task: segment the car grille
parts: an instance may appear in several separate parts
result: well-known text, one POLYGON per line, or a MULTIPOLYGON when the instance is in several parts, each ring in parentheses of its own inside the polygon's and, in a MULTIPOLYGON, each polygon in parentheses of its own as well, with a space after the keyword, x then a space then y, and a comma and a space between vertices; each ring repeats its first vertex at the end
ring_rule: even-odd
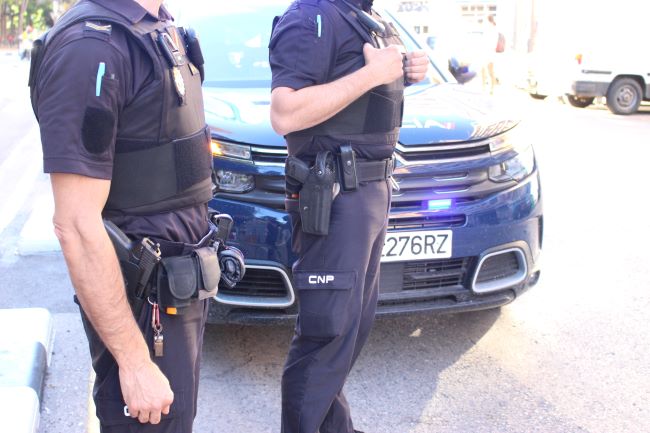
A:
POLYGON ((389 218, 388 230, 413 229, 429 229, 455 227, 463 226, 466 221, 466 216, 461 214, 457 214, 453 215, 438 215, 417 217, 395 218, 389 218))
POLYGON ((271 269, 259 269, 247 268, 243 279, 233 288, 220 288, 219 293, 226 295, 260 297, 277 297, 279 298, 287 296, 287 289, 284 281, 280 273, 271 269))
POLYGON ((507 183, 497 184, 489 180, 487 169, 479 168, 470 172, 441 174, 435 172, 435 167, 430 166, 430 173, 416 175, 398 170, 394 177, 400 187, 399 191, 393 191, 392 204, 392 213, 398 213, 427 211, 429 200, 453 200, 452 208, 471 204, 511 186, 507 183))
POLYGON ((413 162, 464 158, 475 156, 489 155, 490 149, 489 143, 480 145, 464 147, 458 146, 439 146, 433 149, 429 146, 426 146, 426 150, 418 151, 416 146, 407 148, 401 147, 395 151, 404 161, 413 162))
MULTIPOLYGON (((512 186, 510 182, 496 183, 489 180, 487 167, 477 167, 462 171, 450 169, 441 170, 439 165, 427 162, 444 161, 489 156, 490 152, 489 145, 482 141, 475 144, 467 143, 448 145, 426 145, 406 147, 398 144, 395 153, 399 162, 394 177, 400 189, 393 192, 390 220, 390 228, 429 228, 461 226, 465 224, 465 216, 462 212, 462 207, 482 200, 489 196, 512 186), (453 215, 439 216, 450 211, 429 211, 428 206, 429 200, 451 199, 453 215), (419 221, 412 218, 421 217, 424 212, 427 216, 419 221), (409 167, 418 167, 410 171, 409 167)), ((257 175, 255 179, 255 189, 245 194, 232 194, 217 192, 217 196, 238 201, 255 203, 278 210, 284 210, 284 176, 275 174, 257 175)), ((252 157, 256 164, 283 165, 286 158, 286 150, 262 146, 253 146, 252 157)))

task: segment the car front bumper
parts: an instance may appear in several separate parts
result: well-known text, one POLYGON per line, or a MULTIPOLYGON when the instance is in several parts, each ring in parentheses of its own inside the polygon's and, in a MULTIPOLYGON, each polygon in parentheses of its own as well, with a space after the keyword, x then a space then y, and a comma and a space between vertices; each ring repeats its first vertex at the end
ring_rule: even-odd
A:
MULTIPOLYGON (((452 228, 454 235, 453 255, 450 259, 384 263, 380 280, 380 293, 377 315, 410 314, 420 312, 459 312, 495 308, 509 303, 537 282, 540 274, 539 257, 542 248, 543 220, 539 176, 536 172, 514 187, 462 208, 466 220, 463 226, 452 228)), ((243 283, 230 292, 222 290, 211 304, 208 322, 217 323, 272 323, 293 319, 297 315, 297 294, 291 282, 291 265, 296 257, 291 251, 291 227, 288 215, 282 210, 261 207, 252 203, 216 198, 211 203, 211 207, 232 215, 237 222, 230 243, 243 251, 247 261, 248 274, 243 283)))

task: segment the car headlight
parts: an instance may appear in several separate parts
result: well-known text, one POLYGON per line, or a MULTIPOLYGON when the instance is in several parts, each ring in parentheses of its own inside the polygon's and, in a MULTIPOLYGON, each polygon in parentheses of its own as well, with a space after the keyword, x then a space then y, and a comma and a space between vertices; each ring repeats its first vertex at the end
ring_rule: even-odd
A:
POLYGON ((233 158, 238 159, 251 160, 251 150, 250 146, 225 142, 220 140, 212 139, 211 142, 211 149, 213 156, 217 156, 233 158))
POLYGON ((244 193, 254 189, 255 184, 254 181, 254 176, 251 175, 220 169, 215 171, 214 181, 217 187, 217 191, 236 193, 244 193))
POLYGON ((489 167, 489 179, 496 182, 505 182, 513 180, 517 181, 521 181, 532 173, 535 167, 535 158, 532 146, 528 146, 517 154, 516 156, 505 161, 499 164, 493 165, 489 167))

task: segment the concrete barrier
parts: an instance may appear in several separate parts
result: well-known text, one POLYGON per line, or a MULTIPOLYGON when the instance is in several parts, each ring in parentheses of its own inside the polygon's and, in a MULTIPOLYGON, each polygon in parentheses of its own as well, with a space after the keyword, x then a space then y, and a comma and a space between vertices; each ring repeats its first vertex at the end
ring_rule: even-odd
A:
POLYGON ((3 424, 3 432, 7 423, 9 428, 8 432, 17 433, 35 433, 38 428, 40 402, 45 374, 51 359, 54 337, 54 328, 51 314, 44 308, 26 308, 24 309, 0 309, 0 418, 3 424))

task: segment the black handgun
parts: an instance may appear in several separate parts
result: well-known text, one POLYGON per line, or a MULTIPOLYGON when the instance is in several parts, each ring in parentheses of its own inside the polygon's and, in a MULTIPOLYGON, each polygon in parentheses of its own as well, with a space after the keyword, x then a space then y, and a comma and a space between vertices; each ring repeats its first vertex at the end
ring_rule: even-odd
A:
POLYGON ((115 224, 108 220, 104 220, 104 226, 114 246, 122 271, 128 295, 134 310, 141 304, 147 284, 155 267, 161 258, 161 254, 159 245, 150 240, 148 237, 144 237, 140 242, 132 242, 115 224))

